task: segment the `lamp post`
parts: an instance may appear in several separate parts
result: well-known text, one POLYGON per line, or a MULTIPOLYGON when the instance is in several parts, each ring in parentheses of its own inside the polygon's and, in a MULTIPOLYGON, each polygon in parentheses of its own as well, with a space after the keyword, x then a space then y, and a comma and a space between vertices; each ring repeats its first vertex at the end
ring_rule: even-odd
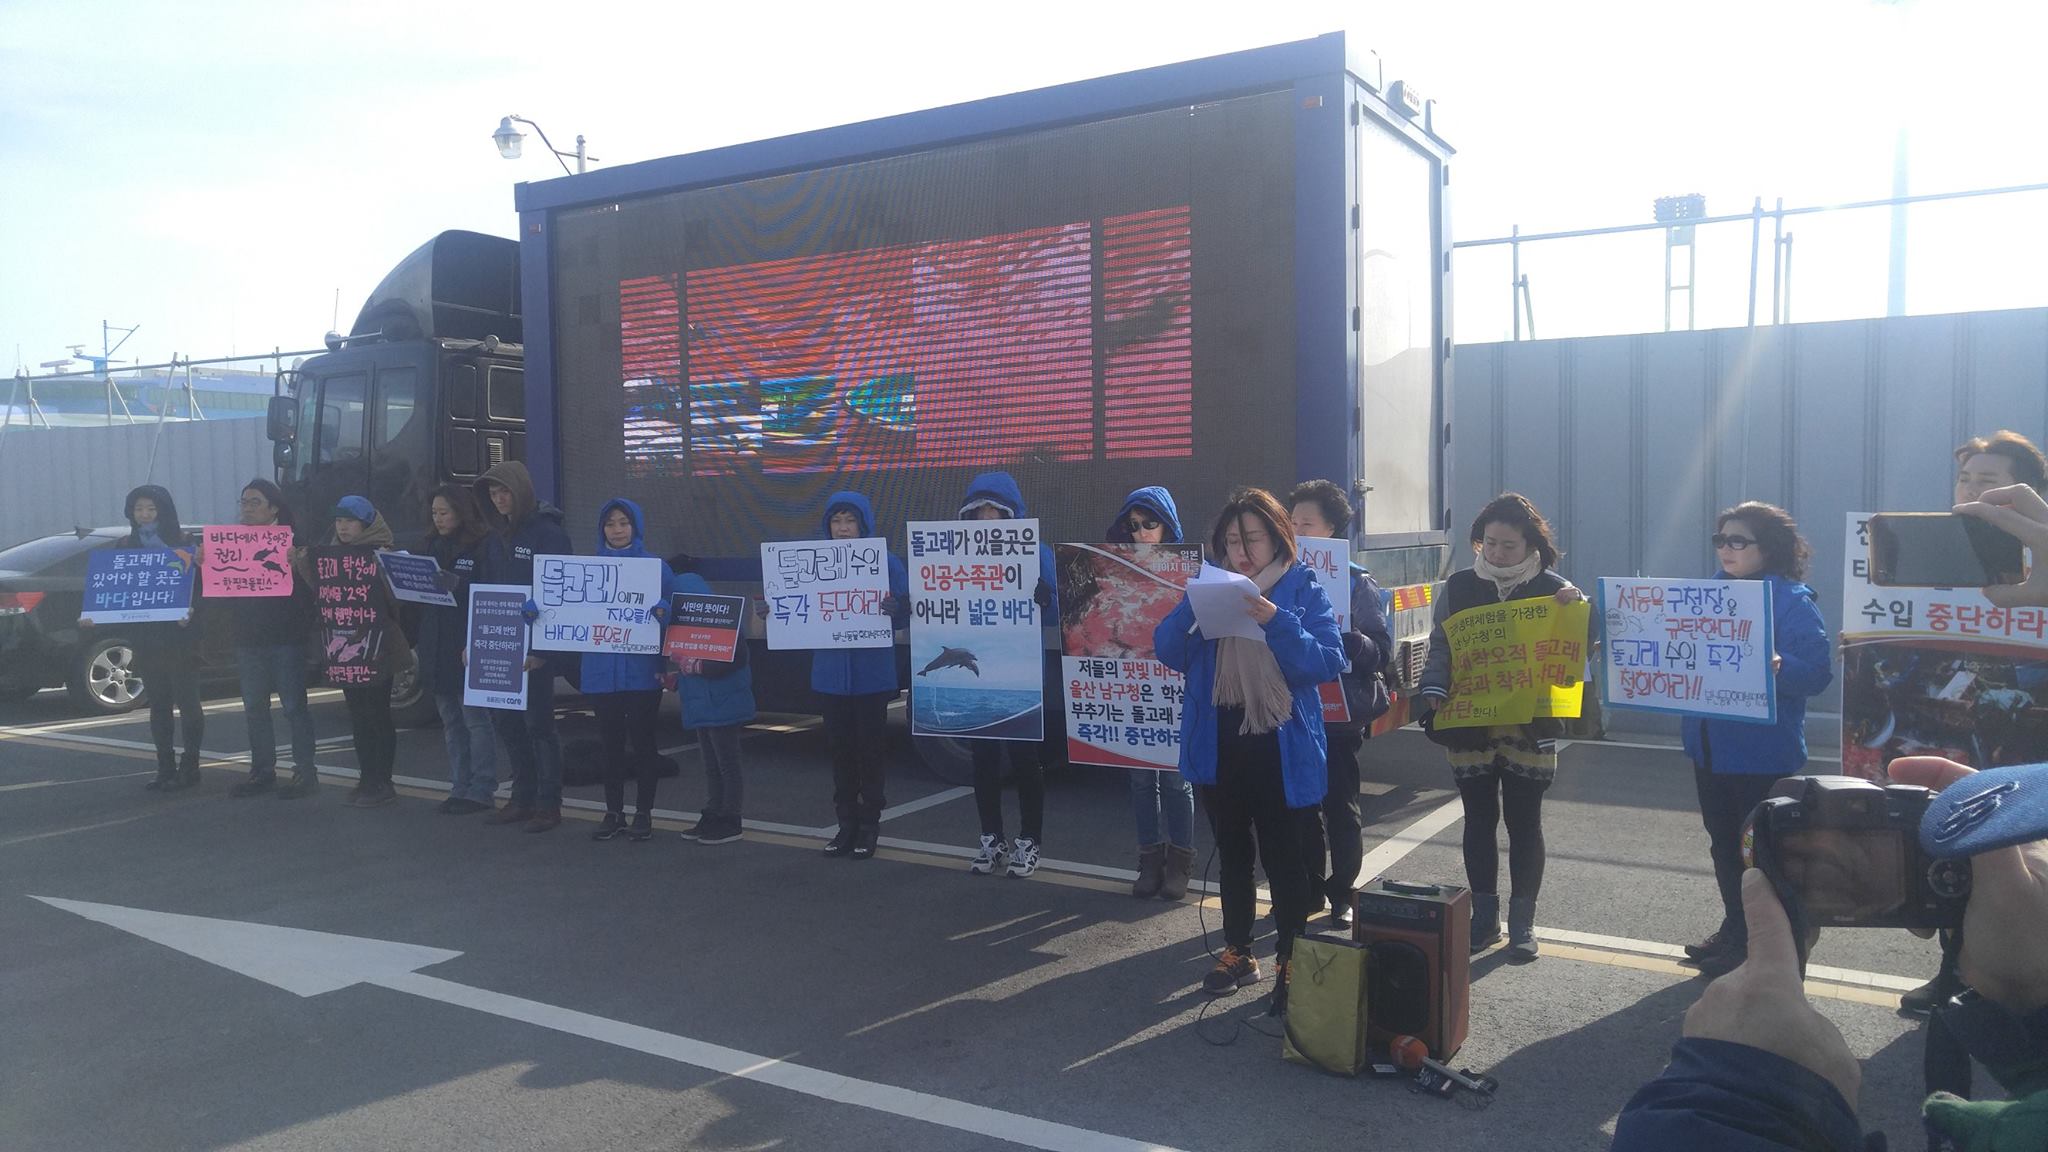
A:
POLYGON ((536 122, 515 114, 503 117, 492 137, 502 157, 509 160, 515 160, 521 157, 525 135, 514 126, 515 122, 533 127, 547 148, 564 168, 565 174, 584 174, 588 161, 598 159, 587 154, 585 137, 580 134, 575 137, 575 151, 567 152, 554 148, 544 131, 536 122), (572 173, 566 158, 574 156, 576 164, 572 173))

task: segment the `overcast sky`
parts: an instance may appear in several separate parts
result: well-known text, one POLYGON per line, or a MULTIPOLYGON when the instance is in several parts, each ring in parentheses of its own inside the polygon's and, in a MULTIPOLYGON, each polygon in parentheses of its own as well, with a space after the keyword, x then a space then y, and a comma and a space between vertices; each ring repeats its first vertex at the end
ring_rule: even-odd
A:
MULTIPOLYGON (((512 235, 512 184, 560 172, 533 137, 521 161, 500 160, 488 136, 506 112, 535 118, 563 148, 581 131, 603 164, 634 161, 1346 29, 1442 106, 1456 158, 1454 227, 1461 238, 1646 220, 1655 195, 1702 191, 1714 212, 1744 211, 1757 193, 1799 205, 1888 195, 1897 125, 1910 125, 1914 191, 2048 181, 2039 141, 2048 110, 2039 53, 2048 18, 2005 0, 1928 0, 1912 8, 1857 0, 1726 0, 1719 4, 1469 2, 1216 5, 1211 18, 1184 4, 1042 2, 1028 5, 490 3, 131 3, 124 0, 6 0, 0 12, 0 355, 33 366, 100 339, 100 321, 141 326, 124 359, 315 347, 339 310, 344 327, 384 270, 436 231, 457 227, 512 235)), ((1909 300, 1914 312, 2047 304, 2041 195, 1916 213, 1909 300)), ((1656 326, 1662 258, 1656 236, 1527 254, 1542 335, 1656 326)), ((1796 319, 1881 313, 1885 262, 1883 217, 1794 224, 1796 319)), ((1702 236, 1700 324, 1741 323, 1746 297, 1747 227, 1702 236)), ((1460 255, 1459 339, 1497 339, 1508 326, 1505 258, 1460 255)))

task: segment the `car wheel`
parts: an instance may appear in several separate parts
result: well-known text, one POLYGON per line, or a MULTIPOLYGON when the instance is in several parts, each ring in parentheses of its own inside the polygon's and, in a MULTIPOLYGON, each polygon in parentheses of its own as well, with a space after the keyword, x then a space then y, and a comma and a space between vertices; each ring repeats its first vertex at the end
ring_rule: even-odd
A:
POLYGON ((104 714, 120 714, 146 704, 145 684, 134 664, 134 650, 127 641, 116 637, 95 639, 81 651, 67 681, 67 690, 74 701, 87 709, 104 714))
POLYGON ((432 726, 438 722, 438 712, 435 700, 424 690, 416 665, 411 669, 395 674, 391 682, 391 706, 394 724, 399 728, 414 729, 432 726))

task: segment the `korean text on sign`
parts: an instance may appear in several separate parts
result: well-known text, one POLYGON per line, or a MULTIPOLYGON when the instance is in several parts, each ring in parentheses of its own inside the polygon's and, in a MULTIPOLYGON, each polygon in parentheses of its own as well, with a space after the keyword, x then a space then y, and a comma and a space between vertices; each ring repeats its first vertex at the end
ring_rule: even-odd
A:
POLYGON ((89 554, 82 618, 101 624, 186 620, 190 616, 195 570, 192 553, 164 549, 101 548, 89 554))
POLYGON ((279 525, 256 526, 206 526, 202 531, 202 594, 208 597, 282 597, 292 595, 293 579, 290 554, 295 542, 292 528, 279 525))
POLYGON ((662 602, 662 561, 652 557, 542 555, 535 557, 532 595, 540 614, 533 631, 532 646, 535 650, 654 655, 662 650, 662 627, 653 610, 662 602))
POLYGON ((467 661, 465 667, 464 702, 466 706, 508 710, 523 710, 526 701, 529 628, 522 611, 530 590, 526 586, 478 584, 471 587, 466 635, 467 661))
POLYGON ((894 643, 894 623, 882 607, 888 593, 888 552, 882 538, 762 543, 763 594, 767 615, 766 636, 771 650, 891 647, 894 643))
POLYGON ((1450 616, 1443 625, 1452 656, 1452 680, 1448 700, 1436 711, 1437 728, 1477 727, 1525 724, 1539 717, 1577 718, 1581 711, 1590 609, 1584 600, 1563 606, 1547 597, 1470 608, 1450 616))
POLYGON ((374 553, 368 548, 343 547, 313 548, 314 596, 321 627, 323 677, 328 684, 347 687, 373 682, 386 637, 386 621, 372 592, 381 576, 374 553))
POLYGON ((1770 656, 1774 653, 1772 598, 1764 582, 1641 578, 1604 578, 1599 581, 1600 613, 1604 623, 1603 702, 1607 706, 1764 723, 1776 721, 1776 695, 1770 656))

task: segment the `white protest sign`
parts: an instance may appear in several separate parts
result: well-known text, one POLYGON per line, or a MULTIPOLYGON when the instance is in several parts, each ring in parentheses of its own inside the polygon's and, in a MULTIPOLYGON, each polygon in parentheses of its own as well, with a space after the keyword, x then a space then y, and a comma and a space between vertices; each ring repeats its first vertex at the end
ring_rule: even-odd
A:
POLYGON ((534 558, 532 596, 540 612, 532 631, 533 650, 629 654, 658 654, 663 648, 663 627, 651 611, 662 602, 662 562, 654 557, 541 555, 534 558))
POLYGON ((770 649, 881 648, 894 645, 894 624, 881 605, 889 592, 887 543, 881 538, 764 542, 761 547, 767 644, 770 649))
POLYGON ((1034 596, 1041 576, 1038 520, 914 522, 907 526, 912 618, 910 630, 913 734, 976 739, 1042 740, 1044 720, 1042 613, 1034 596))
POLYGON ((1705 579, 1601 578, 1598 583, 1599 609, 1604 625, 1603 704, 1612 707, 1769 724, 1776 722, 1772 598, 1766 582, 1705 579))

